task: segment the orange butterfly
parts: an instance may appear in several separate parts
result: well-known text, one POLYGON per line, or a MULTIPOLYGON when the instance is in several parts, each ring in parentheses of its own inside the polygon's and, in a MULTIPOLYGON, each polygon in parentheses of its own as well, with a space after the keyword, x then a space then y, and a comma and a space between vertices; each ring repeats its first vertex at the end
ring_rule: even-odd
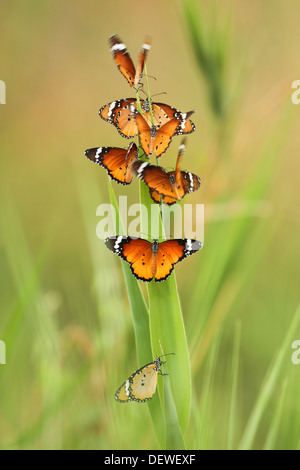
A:
POLYGON ((137 124, 139 135, 140 143, 143 149, 144 153, 148 156, 155 152, 157 158, 165 152, 169 146, 172 138, 175 135, 182 135, 187 120, 194 111, 192 111, 178 115, 163 125, 159 129, 154 126, 150 127, 146 121, 131 103, 130 108, 131 112, 137 124))
POLYGON ((147 36, 142 46, 138 60, 136 69, 127 50, 126 46, 120 39, 117 35, 114 35, 109 38, 110 49, 113 55, 114 60, 118 68, 123 75, 126 79, 131 87, 137 87, 141 78, 147 54, 151 46, 150 38, 147 36))
POLYGON ((139 177, 149 188, 151 197, 155 202, 159 203, 162 195, 162 202, 169 205, 173 204, 178 200, 182 199, 187 193, 190 193, 199 189, 201 182, 200 178, 196 175, 192 173, 180 170, 180 165, 181 159, 186 147, 184 138, 180 146, 175 171, 166 172, 164 168, 145 162, 137 161, 133 163, 132 168, 138 178, 139 177))
POLYGON ((85 151, 85 155, 92 161, 100 165, 105 168, 112 179, 124 185, 131 184, 134 174, 132 170, 132 163, 138 158, 138 150, 136 144, 132 142, 129 146, 127 150, 125 149, 114 147, 106 147, 92 148, 85 151))
POLYGON ((154 240, 153 243, 143 239, 126 236, 117 236, 106 238, 105 243, 108 248, 128 263, 129 263, 132 274, 138 279, 149 283, 154 278, 156 283, 166 280, 170 275, 174 269, 174 265, 196 252, 202 248, 202 243, 196 240, 188 239, 177 239, 169 240, 159 243, 158 240, 154 240))
MULTIPOLYGON (((130 108, 130 103, 137 109, 137 100, 134 98, 127 98, 114 101, 105 105, 98 111, 101 118, 115 126, 122 137, 129 138, 135 137, 138 133, 138 127, 130 108)), ((154 127, 159 128, 172 119, 182 116, 183 113, 171 106, 161 103, 157 103, 151 102, 154 127)), ((140 100, 142 111, 142 116, 150 127, 152 126, 150 107, 150 103, 148 99, 144 100, 140 100)), ((190 119, 186 119, 185 125, 182 130, 182 134, 188 134, 194 132, 195 128, 194 124, 190 119)))

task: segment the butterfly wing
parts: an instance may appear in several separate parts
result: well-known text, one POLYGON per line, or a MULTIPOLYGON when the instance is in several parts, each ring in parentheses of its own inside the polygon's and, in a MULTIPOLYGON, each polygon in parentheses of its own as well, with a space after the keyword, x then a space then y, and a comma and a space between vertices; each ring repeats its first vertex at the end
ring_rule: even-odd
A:
POLYGON ((129 104, 133 104, 134 105, 136 103, 136 99, 132 98, 125 98, 127 99, 122 99, 111 102, 103 106, 99 111, 99 116, 106 121, 114 125, 116 125, 116 121, 118 116, 122 111, 125 107, 126 108, 128 109, 129 104))
POLYGON ((146 38, 144 43, 141 49, 137 65, 137 70, 135 67, 124 43, 120 39, 117 35, 114 35, 109 38, 110 49, 113 55, 114 60, 118 68, 123 75, 126 79, 131 87, 136 87, 138 84, 142 74, 147 54, 150 48, 150 41, 148 37, 146 38))
POLYGON ((175 117, 158 129, 157 129, 153 146, 153 152, 155 152, 157 158, 165 152, 169 146, 172 138, 174 135, 178 135, 182 134, 186 124, 186 122, 189 117, 194 111, 189 111, 191 112, 181 114, 175 117))
POLYGON ((126 151, 126 149, 111 147, 102 147, 89 149, 84 152, 87 158, 105 168, 111 178, 121 184, 126 185, 132 183, 133 175, 131 164, 137 159, 137 148, 135 143, 131 143, 126 151))
MULTIPOLYGON (((129 105, 132 104, 136 110, 137 107, 136 99, 131 98, 126 100, 121 100, 122 102, 118 109, 116 110, 114 120, 112 123, 116 125, 118 131, 123 137, 127 138, 131 138, 136 136, 139 132, 135 117, 131 110, 129 105)), ((169 121, 168 116, 158 107, 154 104, 152 104, 152 113, 155 127, 159 127, 169 121)), ((152 126, 152 119, 150 111, 150 106, 148 100, 144 101, 140 100, 142 111, 142 116, 150 129, 152 126)), ((149 131, 148 127, 145 126, 146 131, 149 131)), ((105 108, 104 111, 108 114, 105 108)), ((142 120, 141 125, 142 127, 142 120)))
POLYGON ((159 244, 157 255, 157 263, 155 277, 155 281, 160 282, 168 278, 172 272, 176 264, 196 252, 202 247, 202 243, 196 240, 188 239, 176 239, 172 240, 168 240, 159 244))
POLYGON ((162 203, 169 205, 175 204, 176 200, 182 199, 187 193, 195 191, 200 188, 200 178, 192 173, 181 171, 180 166, 181 160, 184 152, 186 148, 186 139, 184 138, 179 148, 175 171, 168 172, 167 175, 169 183, 166 187, 162 186, 152 187, 150 194, 152 198, 155 202, 159 202, 159 199, 157 193, 162 195, 162 203))
POLYGON ((175 174, 176 183, 182 190, 182 198, 188 193, 198 190, 201 182, 199 177, 192 173, 180 170, 181 159, 186 147, 186 138, 184 138, 180 146, 176 165, 175 174))
POLYGON ((115 124, 119 133, 122 137, 129 138, 135 137, 138 133, 138 129, 136 121, 132 113, 130 106, 131 105, 136 109, 136 99, 130 99, 125 107, 124 105, 117 113, 116 116, 115 124))
POLYGON ((175 172, 173 171, 167 173, 163 167, 152 165, 146 162, 136 161, 138 162, 133 163, 133 170, 140 179, 149 187, 151 196, 156 202, 160 202, 160 195, 164 196, 163 197, 163 203, 165 195, 172 200, 172 204, 183 196, 183 188, 178 185, 175 180, 175 172), (153 191, 159 195, 156 199, 156 194, 153 195, 153 191))
POLYGON ((139 55, 137 64, 135 77, 134 82, 134 84, 135 88, 138 84, 141 78, 143 72, 144 66, 148 51, 150 50, 151 44, 151 38, 148 36, 146 36, 139 55))
POLYGON ((200 178, 196 175, 192 173, 183 171, 181 171, 181 176, 182 186, 184 191, 184 195, 195 191, 199 189, 201 182, 200 178))
MULTIPOLYGON (((155 104, 169 119, 170 120, 175 118, 179 118, 185 114, 183 113, 177 109, 169 105, 162 103, 155 103, 155 104)), ((193 122, 188 118, 187 118, 182 128, 182 134, 189 134, 195 131, 195 126, 193 122)))
MULTIPOLYGON (((169 121, 170 119, 168 116, 161 107, 156 104, 151 102, 152 107, 153 125, 157 128, 161 127, 163 125, 169 121)), ((152 119, 150 109, 150 104, 147 98, 142 106, 142 113, 145 120, 151 128, 152 124, 152 119)))
POLYGON ((130 387, 129 378, 127 381, 122 384, 116 392, 114 396, 114 398, 118 401, 122 403, 124 403, 132 401, 132 399, 130 391, 130 387))
POLYGON ((153 146, 155 135, 156 127, 150 127, 149 125, 140 113, 136 109, 133 105, 130 105, 130 109, 133 117, 135 120, 137 125, 140 143, 144 152, 147 156, 153 153, 153 146))
MULTIPOLYGON (((102 118, 108 122, 114 124, 122 137, 129 138, 135 137, 139 132, 134 113, 130 107, 131 104, 137 111, 137 103, 135 98, 129 98, 110 103, 99 110, 99 113, 102 118)), ((152 106, 152 112, 155 126, 159 127, 169 121, 168 116, 154 104, 152 106)), ((152 126, 152 120, 148 101, 140 100, 142 111, 142 115, 150 129, 152 126)), ((144 128, 148 131, 148 127, 144 128)))
POLYGON ((126 46, 120 39, 117 35, 114 35, 109 38, 109 43, 111 52, 114 60, 119 70, 123 75, 126 79, 131 87, 135 86, 135 79, 136 71, 134 65, 128 52, 126 46))
POLYGON ((153 279, 153 264, 152 243, 142 239, 125 236, 119 236, 117 237, 111 237, 105 240, 105 243, 108 248, 124 260, 130 264, 131 271, 137 279, 149 282, 153 279))
POLYGON ((115 399, 122 403, 133 401, 141 402, 145 402, 151 399, 156 390, 157 382, 157 375, 160 368, 160 360, 158 365, 157 362, 157 358, 156 361, 146 365, 139 369, 130 376, 120 387, 115 394, 115 399))
POLYGON ((157 376, 158 374, 155 363, 148 364, 150 365, 145 366, 133 376, 131 383, 131 393, 132 399, 139 402, 143 402, 147 401, 151 399, 156 390, 157 382, 157 376))
POLYGON ((150 195, 153 201, 159 204, 161 203, 161 201, 165 204, 170 206, 171 205, 175 204, 177 201, 177 199, 169 196, 164 196, 158 193, 157 191, 151 189, 149 190, 150 194, 150 195))
POLYGON ((138 154, 138 150, 136 145, 133 141, 128 147, 127 152, 125 159, 125 168, 124 179, 127 184, 128 184, 132 181, 134 174, 132 167, 133 163, 137 160, 138 154))
MULTIPOLYGON (((102 119, 111 124, 115 125, 121 136, 127 138, 134 138, 138 133, 138 129, 135 118, 130 109, 130 104, 132 104, 135 109, 137 108, 136 99, 134 98, 125 98, 127 99, 116 100, 105 105, 99 110, 99 114, 102 119)), ((152 113, 155 127, 160 127, 170 120, 167 114, 158 106, 154 103, 152 103, 152 113)), ((150 110, 150 105, 148 100, 140 100, 142 110, 142 114, 146 122, 151 129, 152 126, 152 120, 150 110)))

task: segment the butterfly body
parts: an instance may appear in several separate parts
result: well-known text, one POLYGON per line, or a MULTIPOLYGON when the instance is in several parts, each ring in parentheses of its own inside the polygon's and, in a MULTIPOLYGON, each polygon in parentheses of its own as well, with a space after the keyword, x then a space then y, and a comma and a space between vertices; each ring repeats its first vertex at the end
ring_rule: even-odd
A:
POLYGON ((130 264, 130 268, 133 275, 138 279, 149 283, 153 278, 157 283, 165 280, 169 277, 177 263, 196 252, 202 247, 202 243, 196 240, 186 239, 179 239, 169 240, 159 243, 158 240, 154 240, 153 243, 143 239, 126 236, 116 236, 105 239, 106 246, 117 255, 130 264))

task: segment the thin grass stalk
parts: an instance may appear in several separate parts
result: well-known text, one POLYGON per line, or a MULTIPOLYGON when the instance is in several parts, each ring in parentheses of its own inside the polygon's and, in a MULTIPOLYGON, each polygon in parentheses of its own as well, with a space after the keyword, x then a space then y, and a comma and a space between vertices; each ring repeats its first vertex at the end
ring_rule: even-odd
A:
POLYGON ((273 450, 275 447, 276 440, 280 428, 280 424, 284 409, 284 402, 285 400, 288 381, 284 379, 281 392, 277 409, 276 408, 265 442, 262 450, 273 450))
POLYGON ((231 394, 229 414, 229 421, 228 438, 227 449, 231 450, 233 449, 235 433, 236 406, 237 400, 237 387, 238 379, 239 363, 239 359, 241 340, 241 324, 239 320, 235 326, 235 332, 233 350, 232 360, 231 379, 231 394))

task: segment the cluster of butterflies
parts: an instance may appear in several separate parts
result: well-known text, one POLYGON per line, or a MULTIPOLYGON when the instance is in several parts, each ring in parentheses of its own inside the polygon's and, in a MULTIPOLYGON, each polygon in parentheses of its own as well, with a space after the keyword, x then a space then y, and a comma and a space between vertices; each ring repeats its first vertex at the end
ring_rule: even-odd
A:
MULTIPOLYGON (((101 147, 91 148, 85 151, 87 158, 105 168, 111 179, 123 185, 129 185, 135 176, 139 178, 148 186, 151 197, 155 203, 171 205, 182 199, 185 195, 199 189, 201 181, 196 174, 180 170, 181 160, 186 147, 185 136, 180 145, 175 170, 167 172, 163 167, 151 164, 148 160, 153 153, 157 159, 167 151, 173 137, 179 135, 184 136, 195 131, 195 126, 190 117, 194 111, 183 113, 171 106, 161 103, 155 103, 148 98, 144 100, 133 98, 127 98, 111 102, 100 108, 99 114, 102 119, 115 126, 121 136, 128 139, 138 136, 144 155, 140 159, 137 145, 132 141, 126 149, 115 147, 101 147)), ((160 243, 156 239, 151 242, 143 239, 126 236, 114 236, 105 240, 106 247, 130 264, 131 271, 137 279, 148 282, 154 280, 158 282, 163 281, 169 277, 177 263, 199 250, 203 246, 200 241, 189 239, 179 239, 167 240, 160 243)), ((122 385, 115 394, 115 399, 121 402, 137 401, 142 402, 150 400, 155 392, 158 374, 161 370, 162 362, 158 356, 154 361, 137 370, 122 385)), ((151 45, 150 37, 146 37, 140 52, 136 69, 125 45, 116 34, 109 38, 110 49, 117 67, 132 88, 136 89, 140 84, 146 58, 151 45)))
MULTIPOLYGON (((168 149, 173 136, 190 134, 195 131, 195 126, 189 118, 193 111, 183 113, 173 107, 163 103, 153 103, 148 99, 139 101, 141 114, 138 110, 137 98, 127 98, 114 101, 103 106, 99 112, 100 117, 110 124, 114 125, 121 136, 128 139, 138 136, 144 154, 148 159, 154 152, 157 159, 168 149)), ((126 185, 130 184, 135 176, 141 179, 149 188, 152 199, 157 203, 172 205, 189 193, 197 190, 200 186, 200 178, 195 174, 180 170, 181 161, 186 145, 185 140, 180 144, 175 170, 168 173, 162 166, 151 165, 148 161, 142 161, 139 157, 137 145, 133 142, 128 145, 127 149, 115 147, 101 147, 88 149, 85 153, 90 160, 105 168, 111 178, 121 184, 126 185)), ((141 49, 136 70, 126 48, 117 35, 113 35, 109 41, 112 54, 116 65, 131 87, 137 87, 141 78, 147 53, 150 48, 150 41, 147 37, 141 49)))
MULTIPOLYGON (((195 130, 195 126, 189 118, 192 112, 183 113, 168 105, 161 103, 151 103, 148 99, 140 101, 142 115, 137 108, 137 99, 129 98, 115 101, 103 106, 99 112, 101 117, 106 121, 114 125, 122 136, 128 138, 139 136, 139 142, 147 158, 155 152, 156 158, 160 157, 167 149, 174 135, 189 134, 195 130)), ((105 168, 112 179, 123 185, 130 184, 136 174, 149 188, 152 199, 157 203, 164 203, 170 205, 181 199, 187 194, 198 189, 200 185, 200 178, 192 173, 180 170, 181 159, 185 148, 185 139, 180 146, 175 170, 168 172, 163 168, 139 159, 137 146, 134 142, 130 143, 127 149, 112 147, 99 147, 86 150, 85 155, 92 161, 105 168)), ((199 250, 202 246, 200 241, 188 239, 177 239, 169 240, 159 243, 156 239, 152 242, 139 238, 134 238, 127 236, 117 236, 106 239, 106 246, 112 251, 130 264, 131 271, 136 278, 143 281, 150 282, 154 278, 156 282, 163 281, 169 277, 173 270, 175 264, 199 250)), ((150 41, 147 37, 141 49, 136 69, 125 46, 117 35, 112 35, 109 40, 110 47, 115 63, 131 87, 137 87, 141 78, 147 54, 150 48, 150 41)))

